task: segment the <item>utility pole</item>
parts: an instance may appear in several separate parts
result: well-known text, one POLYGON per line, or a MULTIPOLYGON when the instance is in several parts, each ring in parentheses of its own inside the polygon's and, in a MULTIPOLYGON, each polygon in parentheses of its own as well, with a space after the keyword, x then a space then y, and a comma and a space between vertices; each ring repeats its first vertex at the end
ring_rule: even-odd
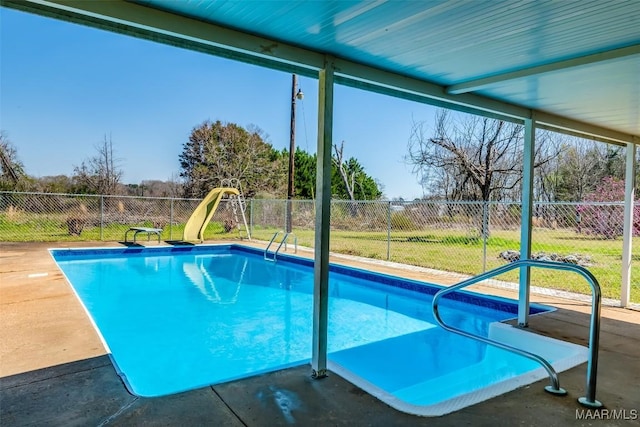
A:
POLYGON ((289 161, 287 197, 286 222, 286 233, 290 233, 292 230, 292 201, 295 191, 294 182, 295 160, 295 125, 296 103, 296 99, 302 100, 304 95, 302 91, 298 88, 297 75, 292 73, 291 111, 290 132, 289 161))

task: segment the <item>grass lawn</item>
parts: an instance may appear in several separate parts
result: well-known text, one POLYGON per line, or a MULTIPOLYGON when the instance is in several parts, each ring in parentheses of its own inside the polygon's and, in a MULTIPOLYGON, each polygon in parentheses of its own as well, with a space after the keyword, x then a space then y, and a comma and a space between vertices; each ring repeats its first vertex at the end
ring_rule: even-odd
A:
MULTIPOLYGON (((404 232, 392 233, 389 245, 386 232, 360 232, 332 231, 330 239, 330 250, 335 252, 376 259, 386 260, 388 250, 391 261, 441 270, 472 275, 483 272, 483 240, 448 230, 434 230, 427 232, 404 232)), ((620 299, 622 256, 622 240, 603 240, 565 230, 533 230, 532 252, 556 253, 560 255, 577 254, 591 256, 592 265, 587 267, 599 281, 604 297, 620 299)), ((586 280, 576 273, 543 269, 532 269, 531 278, 532 285, 581 293, 590 294, 590 288, 586 280)), ((504 265, 506 261, 498 257, 501 252, 519 248, 519 231, 494 231, 488 240, 486 250, 486 270, 504 265)), ((631 301, 640 303, 640 237, 633 239, 633 252, 631 301)), ((294 230, 300 245, 313 247, 314 242, 314 230, 294 230)), ((254 229, 252 237, 262 240, 269 240, 276 229, 254 229)), ((513 271, 495 278, 501 280, 518 282, 518 271, 513 271)))

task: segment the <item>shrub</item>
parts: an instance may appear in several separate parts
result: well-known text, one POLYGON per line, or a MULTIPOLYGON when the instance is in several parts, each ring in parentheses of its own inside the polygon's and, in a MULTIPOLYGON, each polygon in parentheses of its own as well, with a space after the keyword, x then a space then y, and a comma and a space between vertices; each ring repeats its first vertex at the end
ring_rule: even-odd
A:
POLYGON ((84 203, 80 203, 79 205, 70 212, 66 220, 68 231, 70 235, 75 235, 79 236, 87 222, 87 218, 88 210, 84 203))
POLYGON ((414 222, 411 217, 410 217, 404 213, 400 212, 396 212, 391 214, 391 229, 395 231, 406 231, 417 230, 418 228, 414 222))
POLYGON ((77 216, 72 216, 67 218, 66 222, 69 234, 71 235, 75 235, 79 236, 84 228, 86 221, 83 217, 77 216))
MULTIPOLYGON (((624 210, 623 206, 618 203, 624 200, 624 181, 619 180, 612 177, 605 177, 592 193, 587 194, 584 199, 585 202, 608 202, 613 204, 607 205, 579 205, 576 210, 578 231, 583 232, 608 239, 614 239, 623 234, 624 210)), ((640 206, 635 206, 633 217, 633 236, 640 236, 640 206)))

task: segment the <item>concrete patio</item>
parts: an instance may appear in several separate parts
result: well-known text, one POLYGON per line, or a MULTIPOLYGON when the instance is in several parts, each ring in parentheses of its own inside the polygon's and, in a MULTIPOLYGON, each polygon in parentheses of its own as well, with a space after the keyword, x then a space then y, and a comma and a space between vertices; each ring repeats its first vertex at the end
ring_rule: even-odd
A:
MULTIPOLYGON (((0 248, 0 415, 0 426, 40 425, 54 426, 91 425, 191 425, 258 426, 296 425, 304 426, 345 425, 354 426, 453 425, 548 425, 640 425, 640 311, 603 306, 597 398, 605 404, 606 410, 585 412, 576 400, 585 393, 586 363, 560 374, 561 385, 570 393, 566 397, 556 397, 543 392, 545 380, 442 417, 425 418, 408 415, 394 410, 333 373, 324 380, 310 380, 310 366, 302 366, 161 398, 140 398, 127 393, 89 319, 47 251, 51 247, 104 246, 121 246, 116 243, 36 243, 1 243, 0 248)), ((538 333, 584 345, 588 336, 590 304, 548 296, 532 295, 533 301, 558 307, 556 312, 531 318, 530 328, 538 333)), ((429 277, 417 270, 348 260, 350 265, 448 285, 456 280, 443 274, 429 277)), ((515 293, 508 290, 475 286, 474 290, 515 298, 515 293)), ((345 258, 335 257, 332 262, 345 262, 345 258)))

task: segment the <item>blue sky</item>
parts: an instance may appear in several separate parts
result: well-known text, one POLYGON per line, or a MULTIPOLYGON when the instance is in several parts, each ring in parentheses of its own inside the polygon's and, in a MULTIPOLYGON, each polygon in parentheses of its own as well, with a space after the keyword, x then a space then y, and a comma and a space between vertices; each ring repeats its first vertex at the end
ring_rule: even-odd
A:
MULTIPOLYGON (((207 119, 261 127, 269 136, 268 140, 276 149, 289 148, 291 74, 280 72, 12 10, 0 7, 0 127, 18 150, 18 155, 30 175, 39 176, 63 174, 71 175, 75 166, 96 153, 95 146, 110 135, 124 174, 123 183, 137 183, 146 179, 166 180, 180 172, 178 156, 192 129, 207 119)), ((403 161, 413 119, 433 123, 434 107, 337 85, 334 94, 334 142, 344 141, 345 157, 356 157, 368 173, 383 184, 385 197, 411 199, 423 195, 417 179, 403 161)), ((296 146, 315 153, 317 141, 317 80, 299 77, 299 85, 305 94, 304 100, 297 103, 296 146)))

